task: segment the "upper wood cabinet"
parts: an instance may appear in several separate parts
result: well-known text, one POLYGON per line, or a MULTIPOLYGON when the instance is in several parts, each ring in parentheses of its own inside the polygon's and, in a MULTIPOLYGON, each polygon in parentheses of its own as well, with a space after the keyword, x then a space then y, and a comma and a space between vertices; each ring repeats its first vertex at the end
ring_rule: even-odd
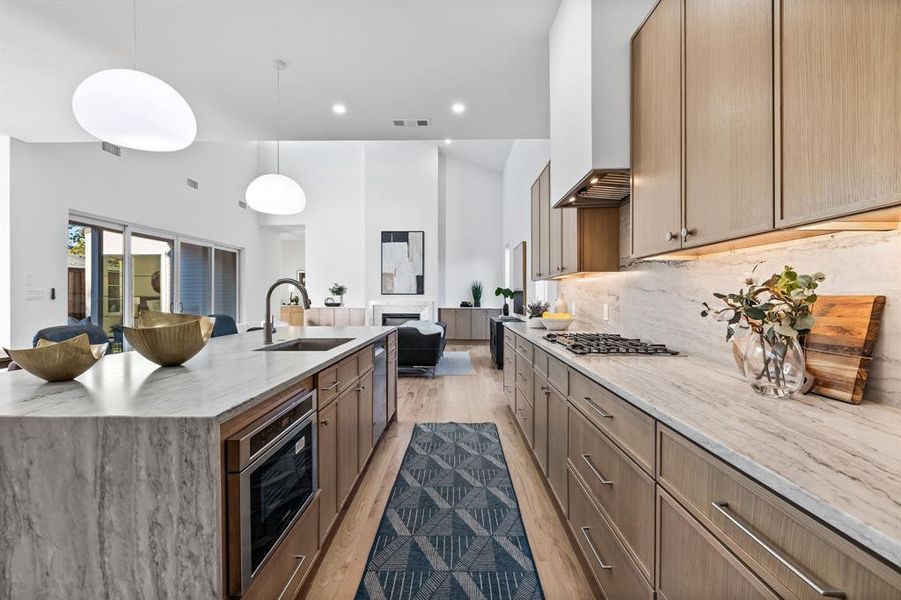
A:
POLYGON ((781 22, 781 139, 782 191, 781 206, 777 207, 778 225, 795 225, 894 204, 901 202, 901 3, 896 0, 856 0, 852 2, 823 2, 819 0, 783 0, 778 14, 781 22))
POLYGON ((679 234, 682 220, 681 195, 682 190, 681 167, 681 46, 682 0, 662 0, 632 38, 632 187, 631 198, 633 255, 643 256, 677 250, 681 247, 679 234))
POLYGON ((772 0, 687 0, 684 7, 685 76, 685 176, 684 217, 682 247, 691 247, 767 231, 773 228, 773 59, 772 0))
POLYGON ((537 245, 539 254, 538 280, 551 276, 551 239, 550 232, 552 227, 551 222, 550 193, 550 164, 548 164, 538 177, 539 201, 539 214, 540 226, 538 239, 533 239, 533 245, 537 245))
POLYGON ((530 276, 533 281, 541 279, 541 266, 540 243, 534 243, 540 240, 541 228, 541 210, 539 186, 540 182, 536 179, 531 188, 531 239, 533 240, 531 244, 531 269, 530 276))

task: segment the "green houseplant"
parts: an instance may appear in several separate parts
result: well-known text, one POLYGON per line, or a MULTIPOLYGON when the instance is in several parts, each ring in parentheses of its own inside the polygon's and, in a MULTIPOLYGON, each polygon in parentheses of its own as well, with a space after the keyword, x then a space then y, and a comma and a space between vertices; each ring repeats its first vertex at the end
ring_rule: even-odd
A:
POLYGON ((759 263, 744 277, 744 287, 735 293, 713 293, 725 306, 711 307, 707 302, 703 303, 702 317, 714 316, 717 320, 727 322, 726 339, 734 342, 738 333, 748 333, 739 363, 752 388, 760 394, 775 397, 789 397, 800 389, 805 380, 805 361, 801 340, 816 323, 810 311, 817 298, 816 289, 825 279, 824 273, 798 274, 790 265, 761 282, 755 275, 759 263))
POLYGON ((511 289, 507 288, 497 287, 495 291, 495 296, 502 297, 505 299, 503 310, 503 315, 509 315, 509 306, 507 302, 508 299, 514 299, 514 293, 511 289))
POLYGON ((339 305, 343 305, 343 297, 347 290, 346 286, 338 283, 334 283, 329 289, 329 293, 338 298, 339 305))
POLYGON ((483 290, 483 285, 481 281, 473 281, 471 285, 471 291, 473 302, 473 307, 480 307, 483 290))

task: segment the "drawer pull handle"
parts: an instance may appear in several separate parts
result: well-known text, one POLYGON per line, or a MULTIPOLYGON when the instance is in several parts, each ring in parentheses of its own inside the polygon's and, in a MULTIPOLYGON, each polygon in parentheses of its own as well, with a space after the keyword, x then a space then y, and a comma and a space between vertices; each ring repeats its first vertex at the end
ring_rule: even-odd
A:
POLYGON ((588 527, 581 527, 580 530, 582 534, 589 546, 594 556, 596 561, 601 569, 608 570, 612 570, 612 565, 606 564, 598 552, 590 537, 588 533, 591 529, 588 527))
POLYGON ((329 424, 329 420, 327 419, 323 419, 325 420, 321 420, 320 423, 324 426, 328 426, 329 424))
POLYGON ((582 399, 588 403, 589 407, 593 410, 600 416, 603 418, 613 419, 614 417, 613 415, 606 412, 596 406, 589 396, 583 396, 582 399))
POLYGON ((782 555, 765 540, 754 528, 738 515, 731 510, 728 503, 723 501, 714 501, 710 505, 729 521, 761 547, 769 554, 805 583, 819 595, 824 597, 841 598, 846 598, 845 592, 822 585, 782 555))
POLYGON ((324 388, 321 388, 321 391, 329 391, 334 389, 340 385, 340 381, 336 381, 336 382, 329 386, 324 388))
POLYGON ((591 454, 582 454, 581 456, 583 460, 588 466, 600 482, 601 484, 606 485, 612 486, 614 482, 605 478, 598 470, 594 465, 591 459, 591 454))
POLYGON ((293 557, 299 561, 288 582, 279 595, 277 600, 281 600, 287 597, 286 594, 288 588, 294 580, 297 574, 306 560, 306 555, 294 555, 293 557))

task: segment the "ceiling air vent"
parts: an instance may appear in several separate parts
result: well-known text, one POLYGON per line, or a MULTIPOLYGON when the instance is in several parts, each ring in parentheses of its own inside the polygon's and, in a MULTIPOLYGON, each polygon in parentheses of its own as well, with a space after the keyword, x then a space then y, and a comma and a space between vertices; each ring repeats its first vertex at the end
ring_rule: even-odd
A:
POLYGON ((121 149, 120 147, 108 142, 102 142, 101 147, 102 151, 112 154, 117 157, 121 156, 121 149))
POLYGON ((430 123, 429 119, 394 119, 393 123, 395 127, 429 127, 430 123))
POLYGON ((239 208, 245 209, 247 208, 247 204, 245 200, 239 200, 238 203, 239 208))
POLYGON ((199 189, 199 184, 197 181, 190 178, 187 178, 186 182, 188 187, 192 188, 193 189, 199 189))

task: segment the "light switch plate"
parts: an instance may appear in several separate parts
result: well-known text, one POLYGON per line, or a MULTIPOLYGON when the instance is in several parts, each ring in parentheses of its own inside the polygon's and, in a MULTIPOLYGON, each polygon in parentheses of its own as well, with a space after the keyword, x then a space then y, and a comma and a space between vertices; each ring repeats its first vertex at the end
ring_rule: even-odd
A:
POLYGON ((25 301, 43 301, 45 297, 44 290, 25 290, 25 301))

